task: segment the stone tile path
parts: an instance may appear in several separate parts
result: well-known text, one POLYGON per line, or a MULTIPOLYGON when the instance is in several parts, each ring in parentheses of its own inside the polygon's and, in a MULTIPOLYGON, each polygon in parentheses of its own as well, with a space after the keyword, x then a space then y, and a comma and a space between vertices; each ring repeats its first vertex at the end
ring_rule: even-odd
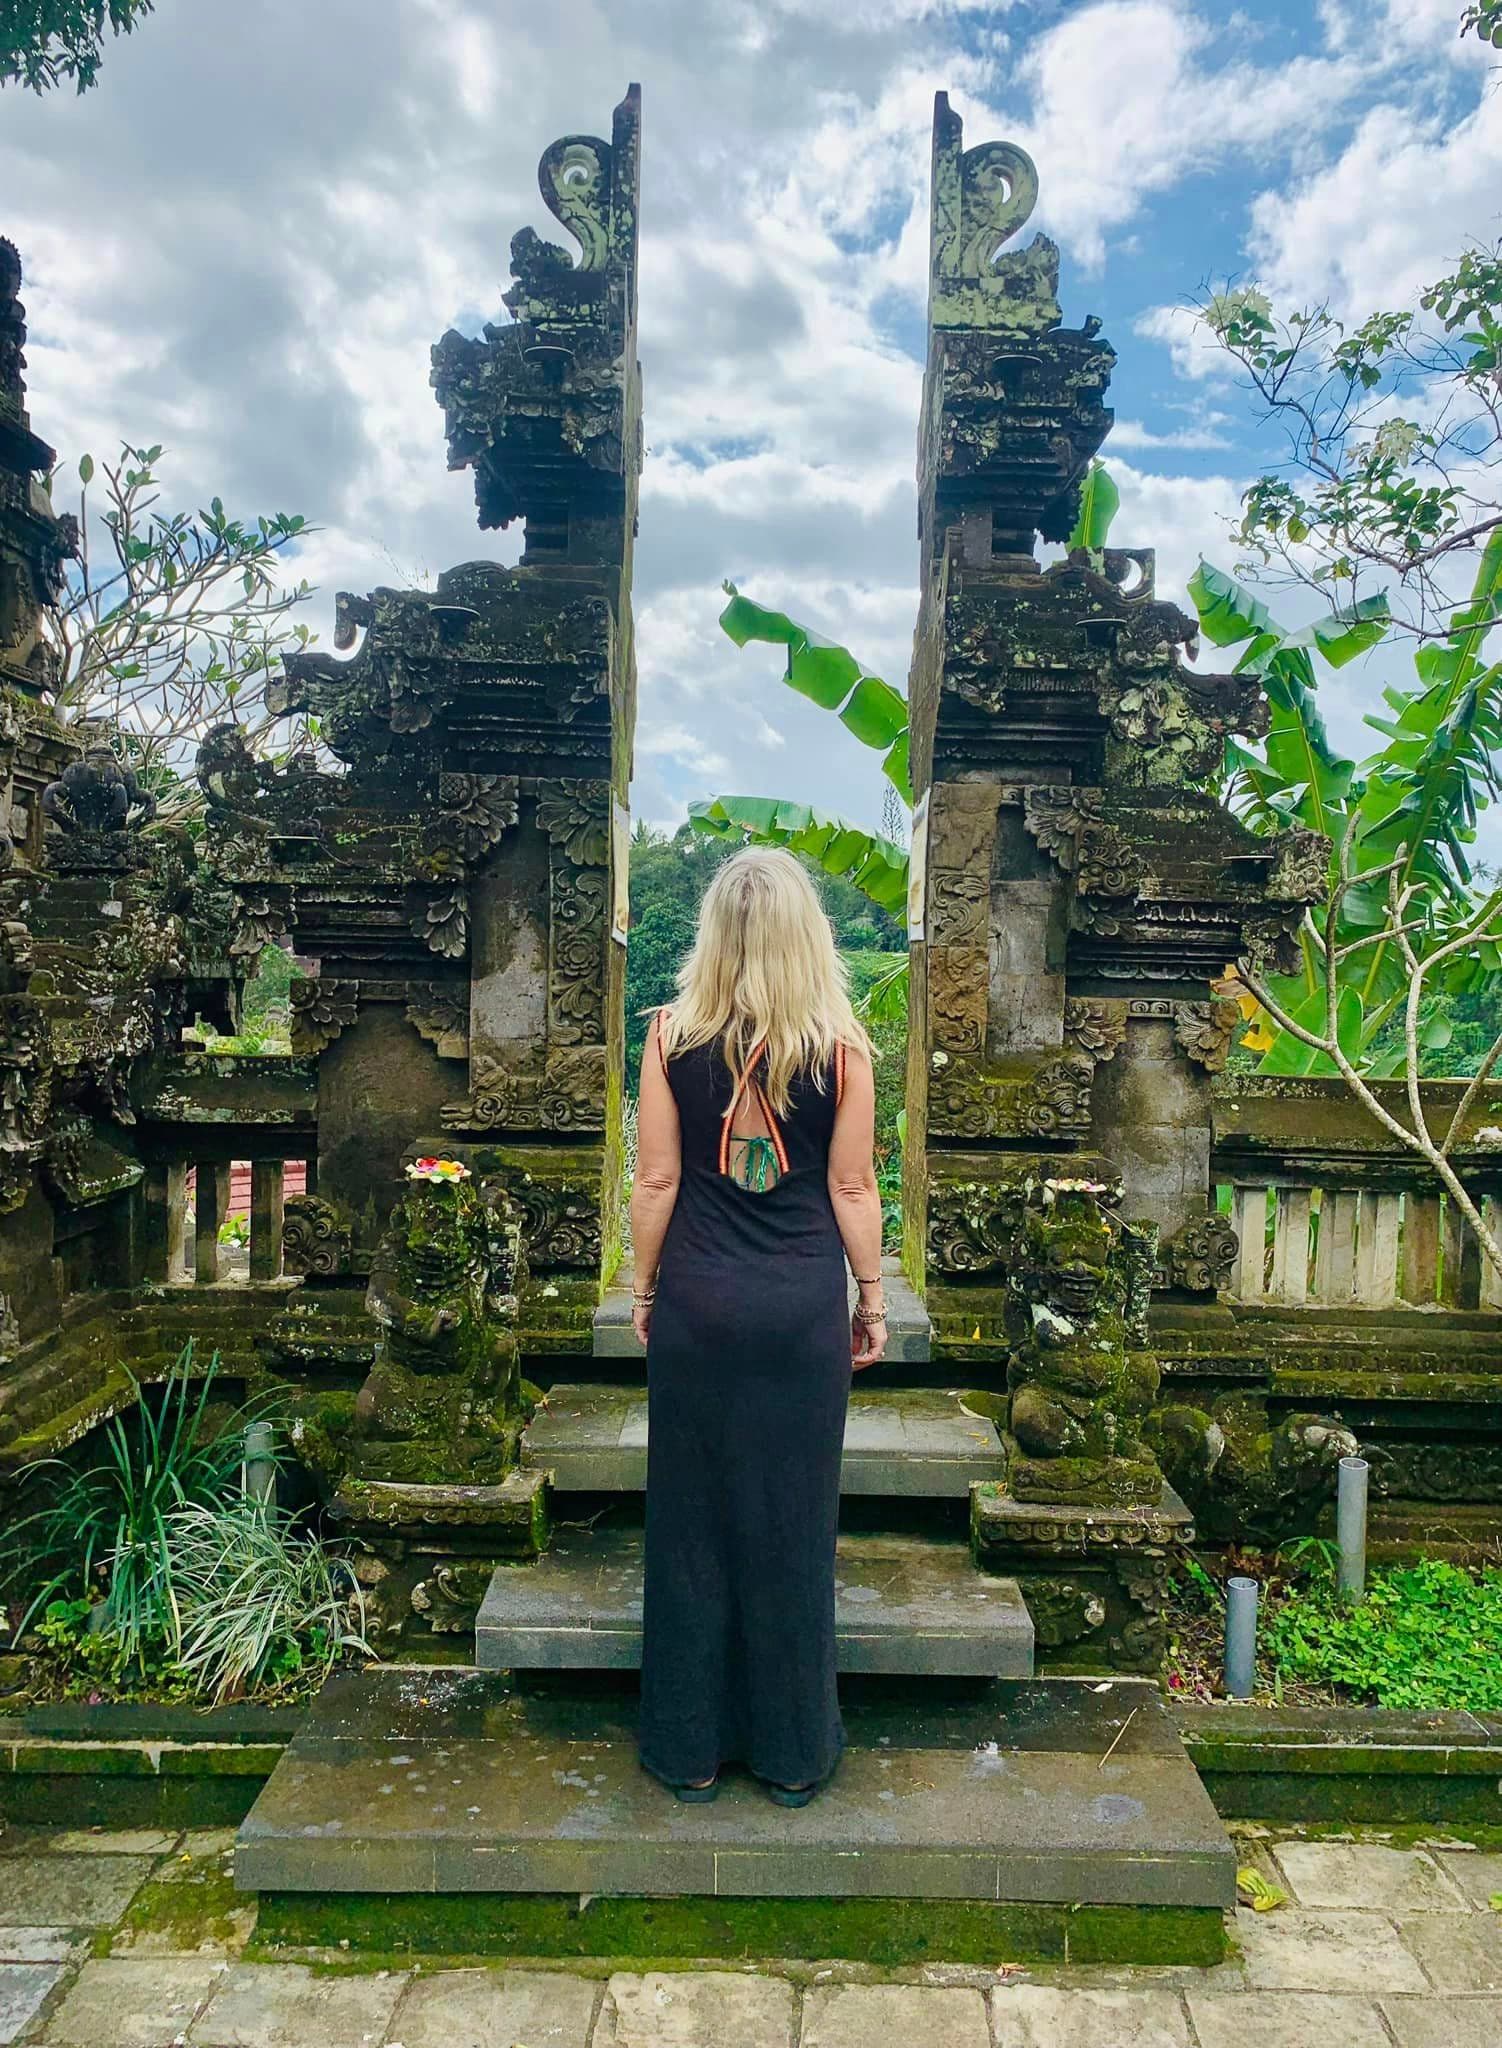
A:
POLYGON ((316 1965, 256 1957, 253 1906, 233 1894, 231 1832, 58 1834, 13 1830, 0 1835, 0 2043, 45 2048, 650 2048, 1206 2048, 1498 2048, 1502 2041, 1502 1916, 1488 1904, 1502 1889, 1502 1856, 1445 1842, 1426 1849, 1395 1848, 1371 1832, 1334 1841, 1249 1830, 1241 1854, 1289 1893, 1289 1903, 1268 1915, 1238 1914, 1236 1956, 1217 1969, 1008 1970, 949 1967, 886 1974, 843 1963, 608 1972, 603 1965, 374 1969, 335 1952, 316 1965))

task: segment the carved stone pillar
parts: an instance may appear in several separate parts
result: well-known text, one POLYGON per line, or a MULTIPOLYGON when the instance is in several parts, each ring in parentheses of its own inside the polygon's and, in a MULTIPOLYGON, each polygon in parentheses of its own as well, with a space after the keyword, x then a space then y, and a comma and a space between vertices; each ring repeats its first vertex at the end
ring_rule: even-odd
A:
POLYGON ((993 1379, 1009 1460, 1007 1482, 976 1493, 974 1539, 983 1562, 1021 1577, 1046 1650, 1149 1669, 1161 1653, 1166 1546, 1189 1530, 1188 1511, 1161 1479, 1146 1425, 1159 1377, 1145 1322, 1150 1284, 1213 1288, 1224 1228, 1209 1211, 1210 1071, 1224 1061, 1235 1006, 1215 1003, 1210 983, 1245 950, 1275 956, 1322 885, 1326 846, 1254 838, 1205 790, 1231 733, 1257 733, 1266 714, 1255 678, 1190 671, 1195 622, 1156 595, 1150 550, 1078 550, 1042 568, 1036 541, 1067 542, 1077 518, 1081 477, 1112 424, 1104 399, 1115 355, 1093 321, 1066 329, 1057 299, 1058 249, 1040 234, 1022 251, 1000 248, 1026 223, 1038 191, 1033 164, 1009 142, 968 149, 943 94, 935 113, 929 345, 919 449, 921 598, 910 693, 921 924, 912 950, 904 1259, 932 1315, 936 1352, 993 1379))
POLYGON ((1151 550, 1078 551, 1043 569, 1035 542, 1067 540, 1076 518, 1081 476, 1112 424, 1104 399, 1115 355, 1092 321, 1064 328, 1057 299, 1058 249, 1043 235, 1021 251, 997 251, 1028 219, 1038 188, 1031 161, 1009 142, 964 149, 960 123, 941 94, 935 116, 929 353, 920 439, 921 608, 910 691, 923 925, 913 951, 905 1260, 924 1289, 940 1351, 996 1365, 1010 1355, 1003 1319, 1009 1239, 996 1224, 1018 1175, 1070 1175, 1069 1154, 1089 1149, 1123 1181, 1125 1219, 1157 1227, 1170 1280, 1204 1264, 1174 1256, 1186 1228, 1203 1251, 1209 1195, 1209 1074, 1224 1062, 1236 1013, 1209 986, 1245 948, 1275 956, 1323 885, 1323 844, 1254 838, 1205 791, 1230 734, 1259 732, 1266 713, 1255 677, 1199 674, 1183 665, 1197 629, 1186 613, 1156 597, 1151 550))
POLYGON ((472 339, 450 331, 433 349, 432 383, 446 416, 451 468, 472 468, 481 527, 525 521, 526 545, 517 569, 472 561, 440 575, 436 590, 340 595, 335 645, 353 657, 292 656, 274 708, 311 714, 347 773, 329 776, 311 758, 276 776, 248 758, 230 730, 209 735, 200 763, 218 855, 261 939, 287 933, 321 973, 294 993, 293 1048, 319 1058, 319 1197, 349 1224, 349 1278, 362 1277, 403 1187, 403 1162, 418 1152, 449 1152, 514 1202, 524 1219, 527 1279, 518 1322, 523 1350, 589 1350, 591 1315, 619 1250, 624 947, 613 939, 636 695, 630 593, 640 451, 640 376, 635 353, 639 97, 634 87, 616 112, 611 137, 565 136, 541 157, 542 197, 580 245, 576 261, 525 229, 512 240, 511 321, 472 339))

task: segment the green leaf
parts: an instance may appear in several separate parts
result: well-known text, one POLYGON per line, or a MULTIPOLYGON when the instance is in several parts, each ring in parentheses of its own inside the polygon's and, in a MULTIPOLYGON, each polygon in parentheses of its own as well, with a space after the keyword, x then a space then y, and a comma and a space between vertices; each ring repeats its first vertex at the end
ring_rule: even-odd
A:
POLYGON ((882 679, 868 675, 860 680, 840 715, 841 721, 854 736, 867 746, 888 749, 908 730, 908 708, 905 698, 882 679))
POLYGON ((1266 607, 1257 600, 1235 579, 1201 560, 1188 585, 1189 594, 1195 605, 1202 631, 1215 646, 1234 645, 1274 629, 1266 607))
POLYGON ((910 736, 905 730, 892 746, 883 762, 883 772, 909 806, 913 803, 910 769, 910 736))
POLYGON ((86 453, 79 458, 78 465, 78 472, 80 483, 86 486, 91 482, 95 473, 95 466, 92 456, 86 453))
POLYGON ((1104 463, 1097 459, 1092 462, 1082 485, 1080 512, 1068 542, 1069 549, 1084 548, 1096 554, 1106 546, 1110 529, 1120 505, 1119 490, 1104 463))
POLYGON ((812 858, 831 875, 851 881, 883 909, 895 915, 905 908, 908 882, 908 855, 904 849, 843 819, 791 801, 723 794, 689 804, 688 819, 695 829, 726 838, 740 837, 756 844, 780 846, 812 858))

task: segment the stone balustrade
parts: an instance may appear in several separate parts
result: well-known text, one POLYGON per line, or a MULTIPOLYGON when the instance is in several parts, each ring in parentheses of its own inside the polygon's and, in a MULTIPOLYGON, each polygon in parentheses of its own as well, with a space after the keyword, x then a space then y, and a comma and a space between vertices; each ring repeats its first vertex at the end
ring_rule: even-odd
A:
MULTIPOLYGON (((1228 1211, 1240 1244, 1226 1291, 1233 1300, 1289 1308, 1303 1305, 1381 1310, 1407 1306, 1502 1312, 1502 1281, 1482 1255, 1480 1242, 1464 1213, 1431 1170, 1362 1110, 1342 1081, 1224 1075, 1216 1081, 1212 1172, 1221 1208, 1228 1211)), ((1468 1110, 1454 1161, 1488 1222, 1502 1222, 1502 1139, 1491 1089, 1483 1089, 1468 1110)), ((1463 1100, 1464 1081, 1425 1082, 1421 1097, 1429 1130, 1443 1136, 1463 1100)), ((1390 1082, 1379 1091, 1386 1107, 1406 1115, 1406 1089, 1390 1082)))

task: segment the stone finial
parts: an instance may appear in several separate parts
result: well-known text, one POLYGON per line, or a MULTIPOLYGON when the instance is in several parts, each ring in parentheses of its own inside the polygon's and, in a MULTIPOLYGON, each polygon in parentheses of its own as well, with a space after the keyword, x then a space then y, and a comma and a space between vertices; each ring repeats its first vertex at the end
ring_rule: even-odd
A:
POLYGON ((1040 187, 1032 159, 1015 142, 992 141, 964 150, 962 119, 950 108, 947 92, 936 93, 933 138, 930 284, 930 320, 933 327, 983 328, 1015 335, 1034 335, 1059 326, 1062 317, 1057 295, 1060 257, 1056 243, 1040 233, 1026 249, 1007 251, 1001 246, 1018 234, 1032 215, 1040 187))
POLYGON ((584 134, 561 137, 544 151, 538 170, 543 200, 579 246, 577 258, 524 227, 511 240, 512 287, 503 295, 512 325, 487 325, 480 340, 449 330, 433 347, 431 382, 446 415, 450 468, 474 468, 479 524, 487 528, 527 519, 526 566, 546 557, 608 562, 619 558, 619 522, 634 513, 634 477, 640 461, 640 406, 635 346, 639 187, 640 90, 634 84, 615 111, 610 141, 584 134))

